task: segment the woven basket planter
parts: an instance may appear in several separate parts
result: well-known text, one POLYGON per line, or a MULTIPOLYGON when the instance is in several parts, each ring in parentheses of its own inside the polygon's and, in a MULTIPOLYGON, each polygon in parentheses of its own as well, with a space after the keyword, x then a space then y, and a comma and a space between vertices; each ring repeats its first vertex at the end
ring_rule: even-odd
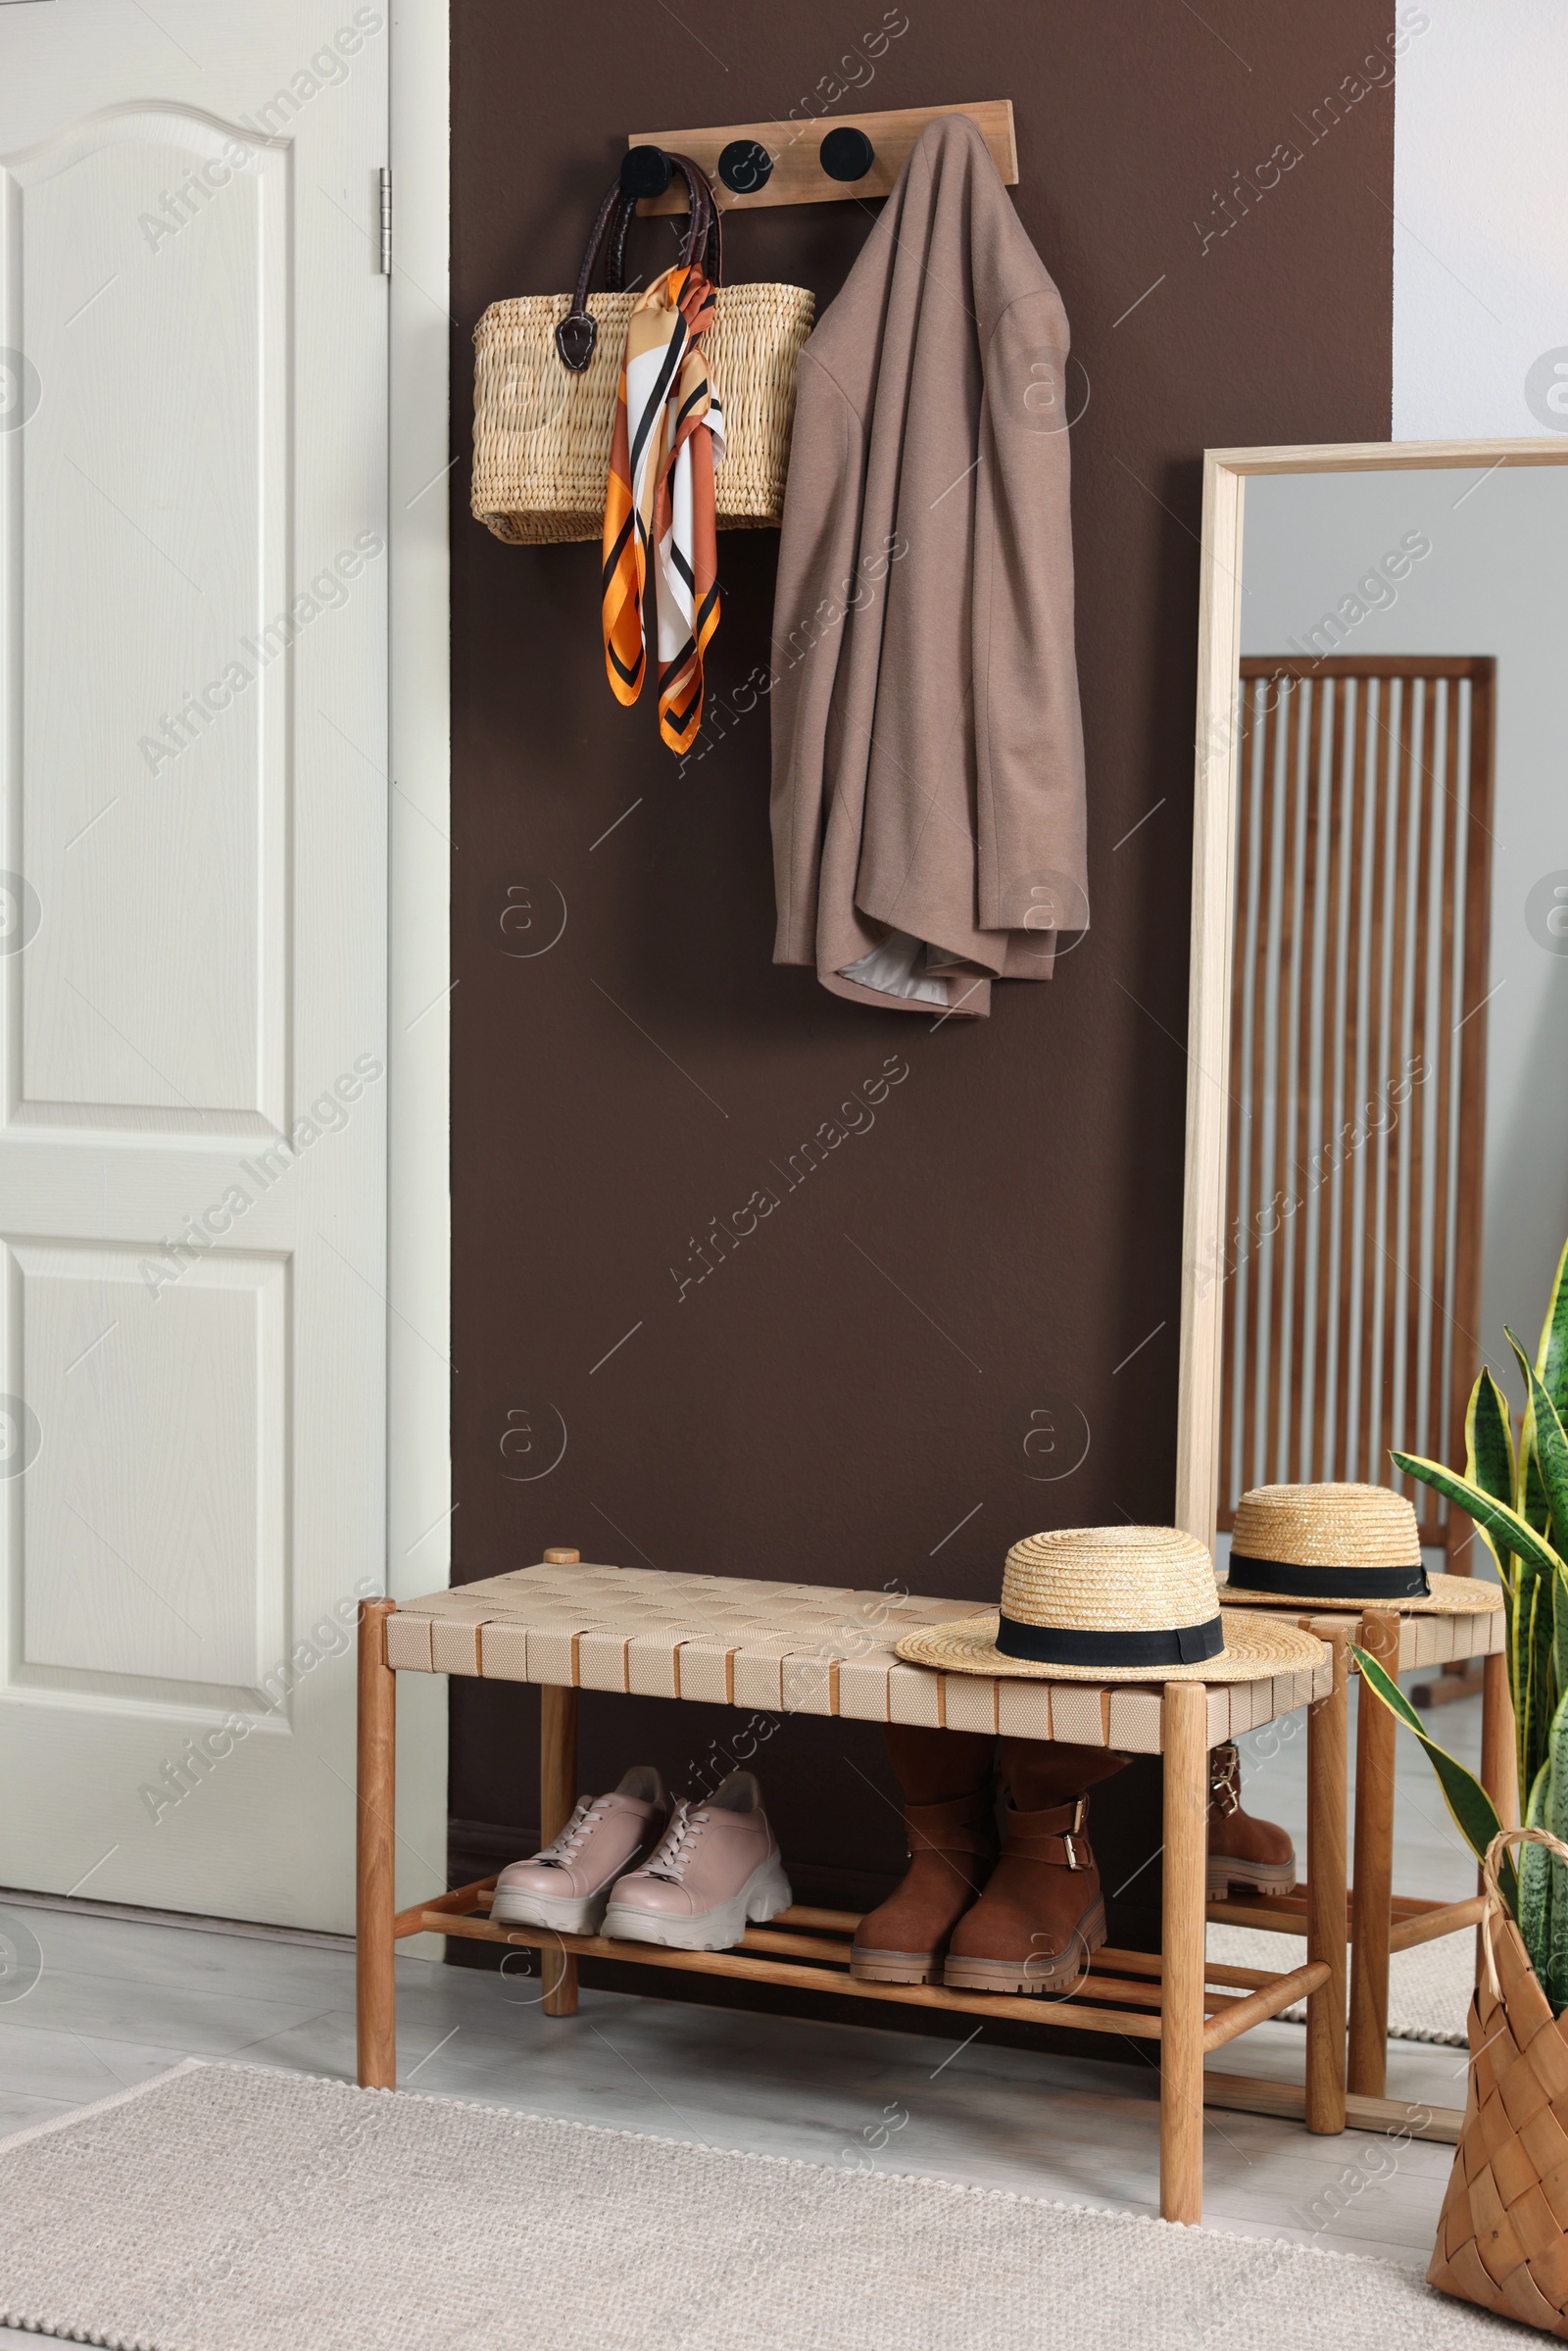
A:
MULTIPOLYGON (((553 336, 570 309, 570 295, 522 297, 491 305, 476 326, 475 439, 471 512, 499 538, 512 544, 595 540, 601 537, 611 447, 627 322, 638 295, 630 291, 590 295, 588 307, 601 328, 587 370, 574 375, 561 364, 553 336)), ((714 476, 719 528, 776 527, 781 520, 801 349, 813 325, 814 296, 807 289, 765 280, 719 287, 713 320, 703 343, 724 411, 727 452, 714 476)))
POLYGON ((1466 2109, 1427 2278, 1433 2286, 1568 2340, 1568 2013, 1554 2018, 1519 1932, 1496 1891, 1496 1862, 1506 1845, 1524 1840, 1543 1842, 1567 1861, 1568 1848, 1539 1830, 1509 1830, 1494 1840, 1485 1865, 1489 1906, 1482 1936, 1490 1955, 1468 2016, 1470 2058, 1466 2109))

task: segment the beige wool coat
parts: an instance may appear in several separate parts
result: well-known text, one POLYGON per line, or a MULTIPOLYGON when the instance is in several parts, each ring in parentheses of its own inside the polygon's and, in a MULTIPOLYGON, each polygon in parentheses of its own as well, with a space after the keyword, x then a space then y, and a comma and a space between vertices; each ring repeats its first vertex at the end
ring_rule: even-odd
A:
POLYGON ((1082 736, 1074 661, 1065 317, 1059 295, 1021 224, 981 135, 966 116, 947 116, 928 125, 844 286, 804 348, 782 533, 772 646, 772 822, 778 921, 775 961, 813 965, 824 988, 858 1002, 971 1017, 989 1012, 991 978, 1049 978, 1058 933, 1088 924, 1082 736))

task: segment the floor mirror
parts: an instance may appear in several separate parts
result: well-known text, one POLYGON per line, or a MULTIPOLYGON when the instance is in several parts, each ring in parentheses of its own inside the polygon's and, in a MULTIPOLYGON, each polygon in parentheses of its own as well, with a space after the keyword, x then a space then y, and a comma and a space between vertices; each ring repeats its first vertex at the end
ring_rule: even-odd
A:
POLYGON ((1540 441, 1217 450, 1206 457, 1199 690, 1177 1520, 1220 1552, 1240 1494, 1261 1483, 1367 1479, 1410 1494, 1433 1566, 1482 1572, 1469 1521, 1394 1469, 1394 1447, 1463 1463, 1465 1399, 1482 1361, 1509 1379, 1508 1325, 1532 1347, 1568 1221, 1568 437, 1540 441))

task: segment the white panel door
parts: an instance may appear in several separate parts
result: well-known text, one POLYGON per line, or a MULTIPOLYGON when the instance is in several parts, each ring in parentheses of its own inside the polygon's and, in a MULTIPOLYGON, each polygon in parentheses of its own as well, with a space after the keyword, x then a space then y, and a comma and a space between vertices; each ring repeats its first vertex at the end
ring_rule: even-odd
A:
POLYGON ((381 1587, 384 1561, 386 943, 387 279, 380 273, 378 171, 387 159, 389 10, 384 0, 12 0, 0 9, 0 1884, 214 1914, 341 1929, 352 1921, 354 1617, 358 1596, 381 1587))

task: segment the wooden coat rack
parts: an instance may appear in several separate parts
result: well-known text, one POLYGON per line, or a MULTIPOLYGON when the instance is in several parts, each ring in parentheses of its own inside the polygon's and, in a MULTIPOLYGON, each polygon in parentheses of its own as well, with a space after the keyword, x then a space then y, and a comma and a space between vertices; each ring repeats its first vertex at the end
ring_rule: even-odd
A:
POLYGON ((621 184, 638 197, 640 214, 679 214, 688 210, 688 193, 679 172, 670 173, 666 159, 669 151, 687 156, 709 175, 720 210, 728 211, 889 195, 922 131, 931 121, 952 114, 967 114, 979 127, 1005 185, 1016 185, 1018 173, 1011 100, 817 118, 807 122, 770 122, 630 134, 621 184))

